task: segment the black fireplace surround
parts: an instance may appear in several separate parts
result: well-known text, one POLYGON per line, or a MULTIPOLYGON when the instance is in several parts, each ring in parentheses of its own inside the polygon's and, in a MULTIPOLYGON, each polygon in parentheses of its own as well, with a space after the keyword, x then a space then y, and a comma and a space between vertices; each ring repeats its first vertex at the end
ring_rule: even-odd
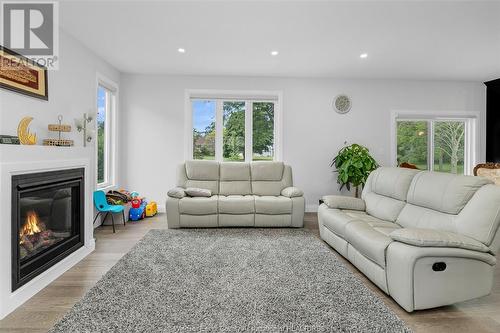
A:
POLYGON ((84 245, 84 168, 25 174, 12 176, 12 231, 11 235, 12 243, 12 291, 14 291, 64 258, 84 245))

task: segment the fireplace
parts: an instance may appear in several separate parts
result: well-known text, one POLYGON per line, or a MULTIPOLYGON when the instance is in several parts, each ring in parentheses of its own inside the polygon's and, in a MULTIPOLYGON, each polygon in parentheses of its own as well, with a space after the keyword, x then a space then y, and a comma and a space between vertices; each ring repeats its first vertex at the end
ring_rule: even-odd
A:
POLYGON ((84 245, 84 168, 17 175, 12 176, 12 291, 17 289, 61 260, 84 245))

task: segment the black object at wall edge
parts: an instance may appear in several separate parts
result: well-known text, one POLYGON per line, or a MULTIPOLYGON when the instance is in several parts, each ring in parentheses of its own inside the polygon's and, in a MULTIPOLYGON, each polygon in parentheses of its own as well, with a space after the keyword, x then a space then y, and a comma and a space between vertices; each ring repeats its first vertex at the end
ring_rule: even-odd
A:
POLYGON ((487 86, 486 101, 486 162, 491 162, 500 163, 500 78, 483 83, 487 86))

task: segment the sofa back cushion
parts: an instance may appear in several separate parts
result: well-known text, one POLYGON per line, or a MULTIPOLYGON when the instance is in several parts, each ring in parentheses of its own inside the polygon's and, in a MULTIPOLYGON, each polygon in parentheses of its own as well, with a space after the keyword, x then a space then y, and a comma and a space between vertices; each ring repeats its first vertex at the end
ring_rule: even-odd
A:
POLYGON ((370 174, 363 190, 362 197, 365 200, 367 213, 380 219, 395 222, 398 216, 405 205, 407 193, 413 178, 419 171, 414 169, 385 167, 380 167, 370 174))
POLYGON ((464 207, 476 192, 481 187, 492 182, 485 178, 479 177, 449 174, 450 173, 423 171, 414 177, 408 192, 407 203, 434 210, 440 212, 455 215, 459 214, 464 207))
POLYGON ((407 228, 420 228, 441 230, 445 231, 456 232, 456 225, 455 221, 457 216, 455 215, 445 213, 431 209, 407 203, 399 215, 396 222, 401 226, 407 228))
POLYGON ((263 161, 249 163, 237 162, 222 162, 193 160, 186 162, 179 166, 177 181, 177 186, 185 188, 190 187, 206 189, 210 190, 213 195, 221 194, 226 196, 231 195, 244 195, 253 194, 263 196, 279 196, 284 188, 293 186, 291 167, 281 162, 273 162, 263 161))
POLYGON ((280 195, 282 189, 286 187, 284 183, 284 176, 285 166, 283 162, 278 162, 260 161, 251 163, 252 194, 266 196, 276 196, 280 195))
POLYGON ((405 168, 385 167, 381 167, 373 172, 373 178, 371 182, 371 191, 377 194, 395 199, 401 201, 406 201, 408 190, 416 174, 420 173, 420 170, 405 168))
POLYGON ((221 195, 247 195, 252 193, 251 188, 250 167, 250 163, 234 162, 221 162, 220 165, 220 187, 219 191, 221 195))
POLYGON ((214 161, 191 160, 193 161, 186 161, 184 166, 185 166, 185 175, 179 175, 179 180, 182 181, 182 177, 185 177, 185 184, 177 184, 187 188, 187 187, 200 188, 207 189, 211 191, 212 195, 215 195, 219 193, 219 163, 214 161))
POLYGON ((490 247, 492 253, 497 253, 500 249, 500 237, 499 233, 500 223, 500 186, 491 184, 487 184, 478 190, 464 207, 456 219, 456 232, 466 235, 479 241, 490 247))
MULTIPOLYGON (((486 178, 425 171, 416 175, 409 189, 407 203, 397 219, 397 223, 406 228, 422 228, 449 231, 468 236, 489 246, 493 243, 500 221, 500 187, 493 185, 486 178)), ((492 251, 498 250, 499 245, 492 245, 492 251)))

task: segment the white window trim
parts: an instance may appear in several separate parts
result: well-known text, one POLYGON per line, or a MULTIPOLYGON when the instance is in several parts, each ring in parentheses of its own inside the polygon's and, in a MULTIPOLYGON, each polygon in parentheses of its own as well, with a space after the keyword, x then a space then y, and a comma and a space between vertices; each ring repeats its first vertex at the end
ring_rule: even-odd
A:
MULTIPOLYGON (((404 120, 424 121, 435 120, 469 120, 464 124, 467 126, 466 131, 465 143, 464 172, 465 175, 472 175, 473 169, 477 163, 481 149, 481 121, 480 112, 472 111, 468 112, 460 111, 456 112, 448 111, 391 111, 390 136, 390 140, 391 154, 390 158, 392 166, 397 166, 397 120, 404 120)), ((431 146, 433 146, 432 128, 428 128, 428 133, 431 146)), ((428 158, 432 162, 434 152, 430 150, 428 158)))
MULTIPOLYGON (((193 160, 193 155, 192 112, 191 99, 199 99, 216 100, 216 110, 222 110, 220 103, 224 100, 234 100, 245 101, 247 111, 250 102, 271 100, 275 101, 274 108, 274 161, 283 161, 283 110, 282 105, 283 95, 283 91, 267 91, 245 90, 223 90, 201 89, 185 89, 185 107, 184 156, 184 160, 193 160)), ((215 136, 216 145, 222 146, 222 129, 223 123, 222 119, 223 115, 222 112, 216 112, 216 138, 215 136)), ((251 131, 245 131, 245 140, 251 144, 245 144, 247 150, 252 150, 252 135, 251 131)), ((251 112, 245 112, 245 124, 246 128, 251 128, 252 121, 251 112)), ((245 151, 246 161, 247 162, 252 160, 253 152, 245 151)), ((216 161, 223 161, 221 153, 216 151, 216 161)))
POLYGON ((106 139, 106 158, 108 162, 105 172, 106 178, 106 182, 102 183, 98 183, 98 171, 97 146, 98 142, 97 137, 97 105, 96 108, 94 124, 95 137, 94 141, 95 153, 95 177, 96 189, 103 190, 114 188, 117 178, 116 171, 117 133, 117 116, 119 104, 119 85, 114 81, 105 76, 100 73, 97 73, 96 78, 96 85, 94 101, 97 103, 99 85, 102 86, 112 92, 113 96, 111 103, 110 113, 107 117, 106 130, 110 139, 106 139))

